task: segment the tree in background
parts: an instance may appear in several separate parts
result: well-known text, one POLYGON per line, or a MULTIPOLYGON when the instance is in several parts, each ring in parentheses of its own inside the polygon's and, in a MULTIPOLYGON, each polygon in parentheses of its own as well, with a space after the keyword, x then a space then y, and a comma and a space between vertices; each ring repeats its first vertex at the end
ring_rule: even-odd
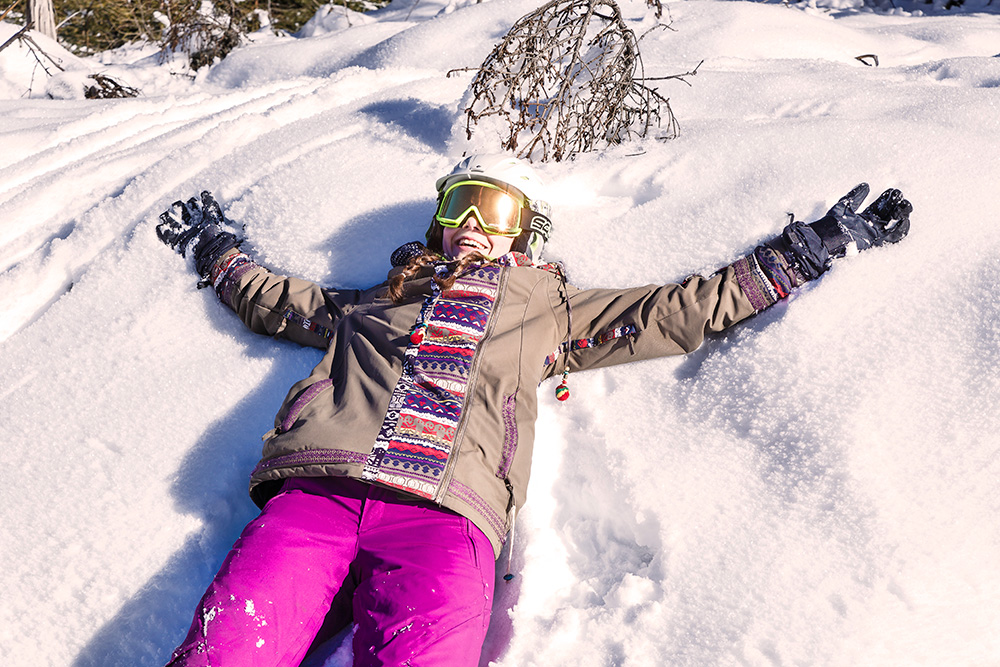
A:
POLYGON ((58 0, 57 13, 61 21, 59 31, 60 42, 69 50, 79 55, 84 56, 120 47, 128 43, 139 42, 157 43, 161 38, 164 25, 155 17, 164 2, 144 0, 58 0))
MULTIPOLYGON (((75 54, 85 56, 120 47, 127 44, 145 42, 159 45, 164 51, 179 50, 188 54, 195 69, 222 57, 248 38, 248 34, 267 25, 276 31, 295 32, 325 6, 331 9, 342 6, 361 13, 386 6, 390 0, 222 0, 6 0, 13 3, 4 20, 21 22, 34 21, 34 29, 50 37, 57 38, 61 44, 75 54)), ((925 0, 926 4, 948 9, 963 5, 964 0, 925 0)), ((894 0, 863 0, 867 6, 893 5, 894 0)), ((659 0, 645 0, 649 5, 659 5, 659 0)), ((821 7, 825 0, 817 0, 821 7)))
POLYGON ((248 34, 268 25, 276 31, 295 32, 324 6, 344 6, 355 11, 368 11, 387 5, 389 0, 337 0, 332 4, 317 0, 216 0, 209 2, 198 0, 56 0, 54 8, 52 0, 16 0, 6 20, 35 20, 35 29, 55 39, 57 27, 59 42, 74 54, 85 56, 130 44, 144 42, 157 44, 167 51, 177 50, 188 54, 192 68, 196 69, 226 55, 245 40, 248 34), (47 22, 48 30, 42 25, 47 22))
POLYGON ((169 0, 162 4, 168 22, 160 43, 166 51, 180 51, 188 54, 191 68, 195 71, 205 65, 211 65, 216 58, 221 59, 243 42, 244 36, 262 27, 262 12, 266 17, 266 12, 258 11, 253 3, 230 0, 218 0, 213 3, 203 3, 198 0, 187 0, 181 1, 169 0))
POLYGON ((55 15, 52 0, 27 0, 27 14, 30 20, 33 24, 33 29, 52 39, 56 39, 56 34, 55 15))

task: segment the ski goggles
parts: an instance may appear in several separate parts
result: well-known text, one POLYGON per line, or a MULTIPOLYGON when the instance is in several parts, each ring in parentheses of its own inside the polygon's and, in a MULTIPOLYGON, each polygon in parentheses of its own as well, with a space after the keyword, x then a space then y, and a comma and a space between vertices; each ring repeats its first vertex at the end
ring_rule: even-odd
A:
POLYGON ((472 214, 486 234, 510 237, 517 237, 522 231, 522 217, 535 215, 528 209, 527 202, 523 197, 486 181, 469 180, 455 183, 445 190, 440 198, 434 219, 444 227, 457 228, 472 214))

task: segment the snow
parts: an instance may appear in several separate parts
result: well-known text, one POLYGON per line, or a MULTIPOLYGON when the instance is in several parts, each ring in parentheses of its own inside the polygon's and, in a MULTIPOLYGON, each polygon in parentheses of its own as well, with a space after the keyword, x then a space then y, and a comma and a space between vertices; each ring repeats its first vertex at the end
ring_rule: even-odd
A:
MULTIPOLYGON (((547 256, 567 263, 571 281, 582 287, 662 283, 721 267, 782 228, 789 213, 814 220, 857 182, 902 189, 914 204, 912 232, 901 244, 842 260, 819 281, 688 355, 573 375, 570 401, 559 404, 544 384, 529 503, 518 519, 509 584, 503 552, 483 665, 983 665, 1000 664, 1000 372, 1000 159, 1000 18, 994 5, 969 0, 970 12, 901 4, 878 11, 836 0, 820 6, 707 1, 668 2, 674 30, 652 30, 640 43, 648 77, 699 70, 686 81, 657 81, 681 121, 682 136, 670 142, 649 138, 539 168, 551 185, 556 231, 547 256), (878 68, 854 59, 878 54, 878 68)), ((324 7, 298 37, 262 34, 215 66, 189 77, 179 57, 161 63, 153 50, 133 47, 81 60, 34 36, 68 70, 49 79, 17 44, 0 53, 0 450, 3 547, 0 551, 0 664, 16 666, 160 666, 185 633, 199 597, 254 509, 245 484, 282 395, 318 361, 319 352, 251 335, 152 233, 157 214, 176 200, 209 188, 242 225, 259 262, 331 286, 367 286, 383 279, 392 248, 423 235, 434 200, 433 182, 466 150, 488 148, 494 139, 482 131, 466 143, 461 103, 473 75, 449 70, 478 66, 510 24, 537 5, 527 0, 400 0, 369 16, 324 7), (135 100, 84 100, 81 81, 98 71, 144 91, 135 100)), ((656 25, 644 2, 621 3, 638 35, 656 25)), ((348 641, 313 659, 312 665, 350 665, 348 641)), ((18 29, 3 22, 0 44, 18 29)))

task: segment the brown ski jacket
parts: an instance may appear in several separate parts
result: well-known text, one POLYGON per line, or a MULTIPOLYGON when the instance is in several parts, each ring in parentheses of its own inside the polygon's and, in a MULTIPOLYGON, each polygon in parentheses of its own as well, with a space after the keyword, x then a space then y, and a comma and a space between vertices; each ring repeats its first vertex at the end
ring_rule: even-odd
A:
POLYGON ((324 288, 307 281, 273 274, 234 249, 218 259, 211 274, 217 292, 251 330, 327 351, 309 376, 291 387, 276 416, 274 429, 265 436, 263 455, 250 480, 250 495, 259 506, 277 492, 283 479, 299 476, 346 476, 395 488, 406 497, 421 496, 469 518, 489 537, 498 556, 518 507, 524 504, 534 440, 538 384, 551 376, 695 350, 708 332, 719 332, 773 303, 752 254, 708 277, 692 276, 682 283, 617 289, 577 289, 566 283, 559 266, 533 266, 515 252, 491 264, 471 266, 446 292, 438 290, 431 277, 448 266, 428 267, 405 283, 402 302, 389 300, 386 283, 364 290, 324 288))

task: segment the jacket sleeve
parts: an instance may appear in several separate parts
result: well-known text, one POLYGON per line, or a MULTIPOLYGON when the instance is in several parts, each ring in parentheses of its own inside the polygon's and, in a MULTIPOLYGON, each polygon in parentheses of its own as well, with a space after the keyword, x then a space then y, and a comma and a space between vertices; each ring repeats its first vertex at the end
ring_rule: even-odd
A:
POLYGON ((579 290, 570 285, 557 288, 564 291, 556 301, 565 311, 560 318, 557 307, 557 318, 564 326, 571 322, 560 348, 548 358, 547 375, 562 373, 567 363, 570 371, 584 370, 657 357, 688 353, 700 347, 707 333, 719 332, 773 304, 782 296, 775 291, 760 268, 755 255, 751 254, 707 278, 695 274, 679 284, 653 285, 622 290, 579 290))
POLYGON ((357 290, 336 290, 322 288, 314 283, 296 278, 277 275, 258 265, 242 252, 234 250, 226 253, 217 260, 211 271, 210 278, 220 300, 234 311, 249 329, 256 333, 287 339, 299 344, 326 349, 329 345, 337 321, 359 302, 362 293, 357 290))

